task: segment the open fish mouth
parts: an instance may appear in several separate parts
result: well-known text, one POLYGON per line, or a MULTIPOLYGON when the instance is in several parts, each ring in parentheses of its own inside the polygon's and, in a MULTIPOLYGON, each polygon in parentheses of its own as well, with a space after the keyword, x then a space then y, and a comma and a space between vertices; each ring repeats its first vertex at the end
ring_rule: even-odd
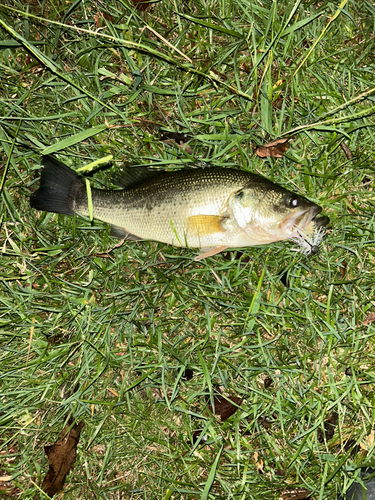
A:
POLYGON ((317 227, 325 226, 329 222, 329 218, 325 216, 317 219, 317 215, 322 211, 322 208, 318 206, 314 206, 307 209, 301 210, 293 214, 286 219, 283 224, 283 230, 288 238, 293 238, 297 236, 302 232, 308 232, 309 227, 312 221, 314 221, 314 225, 317 227))
POLYGON ((296 231, 303 231, 307 229, 309 225, 317 216, 322 210, 322 208, 318 206, 317 206, 307 210, 295 220, 294 227, 292 228, 296 231))

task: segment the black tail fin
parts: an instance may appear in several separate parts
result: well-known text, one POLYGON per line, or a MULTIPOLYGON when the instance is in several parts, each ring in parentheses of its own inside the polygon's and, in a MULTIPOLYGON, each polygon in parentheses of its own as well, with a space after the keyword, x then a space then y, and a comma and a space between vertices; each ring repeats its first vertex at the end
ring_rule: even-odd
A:
POLYGON ((50 156, 45 156, 42 161, 43 168, 42 169, 39 189, 33 193, 30 199, 30 203, 31 207, 40 210, 57 213, 70 215, 74 214, 74 201, 78 193, 84 189, 84 182, 76 173, 67 166, 54 158, 50 156))

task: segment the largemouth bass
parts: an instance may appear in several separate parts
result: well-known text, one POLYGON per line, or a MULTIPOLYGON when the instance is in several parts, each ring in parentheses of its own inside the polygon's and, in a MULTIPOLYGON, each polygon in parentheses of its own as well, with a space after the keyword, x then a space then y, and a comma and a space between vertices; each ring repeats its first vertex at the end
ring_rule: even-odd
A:
POLYGON ((180 247, 193 247, 201 249, 201 253, 195 260, 214 255, 228 248, 262 245, 286 239, 298 238, 300 234, 311 234, 315 228, 325 225, 329 217, 315 218, 323 209, 302 196, 295 194, 268 180, 255 174, 239 170, 213 167, 185 169, 171 172, 154 172, 141 167, 127 169, 118 180, 120 190, 109 190, 90 188, 82 177, 55 158, 45 157, 42 162, 43 166, 39 189, 31 196, 30 203, 32 208, 45 211, 71 215, 75 213, 84 216, 92 216, 111 225, 117 236, 130 239, 154 240, 180 247))

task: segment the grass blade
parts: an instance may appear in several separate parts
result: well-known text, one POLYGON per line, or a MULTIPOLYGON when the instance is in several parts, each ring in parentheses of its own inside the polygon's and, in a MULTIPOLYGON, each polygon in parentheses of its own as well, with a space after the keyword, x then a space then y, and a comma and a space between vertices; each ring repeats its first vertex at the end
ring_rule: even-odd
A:
POLYGON ((207 500, 214 481, 219 461, 223 450, 223 446, 222 445, 219 451, 216 456, 215 460, 212 466, 203 491, 201 496, 201 500, 207 500))

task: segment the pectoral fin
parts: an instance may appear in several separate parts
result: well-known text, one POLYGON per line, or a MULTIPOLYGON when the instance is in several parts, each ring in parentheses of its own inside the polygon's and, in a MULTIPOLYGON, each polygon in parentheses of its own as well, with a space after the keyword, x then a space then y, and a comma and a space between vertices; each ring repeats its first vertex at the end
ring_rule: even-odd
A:
POLYGON ((187 222, 188 234, 194 235, 199 237, 203 237, 211 234, 223 232, 222 222, 226 219, 225 217, 213 215, 195 215, 187 218, 187 222))
POLYGON ((195 256, 194 261, 199 261, 207 257, 209 257, 217 254, 227 249, 229 247, 225 246, 217 246, 219 247, 204 248, 202 249, 202 253, 196 257, 195 256))

